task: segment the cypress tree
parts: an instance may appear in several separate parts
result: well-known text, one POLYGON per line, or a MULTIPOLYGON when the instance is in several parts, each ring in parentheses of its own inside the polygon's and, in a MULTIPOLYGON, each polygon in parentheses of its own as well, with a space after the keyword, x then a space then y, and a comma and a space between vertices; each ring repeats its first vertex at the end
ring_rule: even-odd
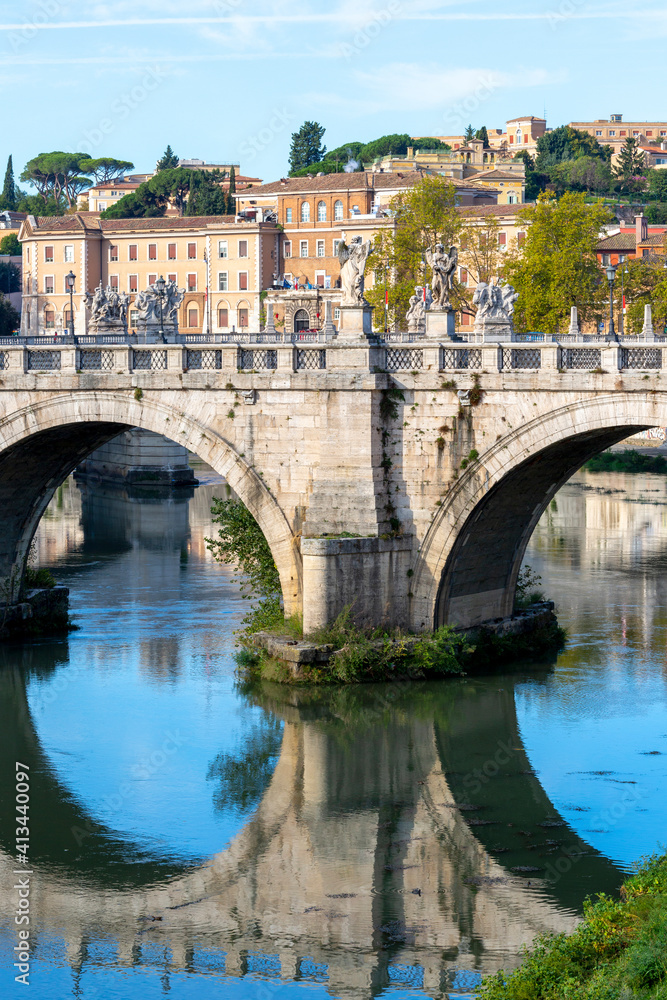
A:
POLYGON ((2 203, 3 209, 8 210, 15 211, 17 206, 17 195, 14 177, 12 155, 10 154, 8 158, 2 195, 2 203))

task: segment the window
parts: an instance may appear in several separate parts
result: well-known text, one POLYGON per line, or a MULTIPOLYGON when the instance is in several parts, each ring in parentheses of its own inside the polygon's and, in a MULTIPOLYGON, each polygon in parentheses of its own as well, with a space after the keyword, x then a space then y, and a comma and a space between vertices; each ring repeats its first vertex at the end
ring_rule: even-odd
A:
POLYGON ((229 324, 228 313, 228 308, 224 307, 219 307, 218 312, 218 324, 219 328, 228 328, 229 324))
POLYGON ((325 287, 325 276, 324 272, 315 272, 315 283, 317 287, 325 287))
POLYGON ((506 233, 502 232, 498 232, 498 242, 499 246, 506 246, 507 238, 506 233))
POLYGON ((642 256, 645 257, 649 257, 650 255, 650 249, 648 248, 644 248, 642 251, 642 256))
POLYGON ((304 202, 301 207, 301 222, 306 223, 310 222, 310 205, 308 202, 304 202))
POLYGON ((639 130, 633 130, 632 134, 634 135, 632 136, 639 136, 640 134, 639 130))
POLYGON ((228 243, 226 240, 218 241, 218 258, 228 258, 228 243))
POLYGON ((64 262, 69 263, 74 262, 74 245, 65 245, 64 250, 64 262))
POLYGON ((238 247, 238 254, 239 258, 248 258, 248 240, 240 240, 238 247))
POLYGON ((44 292, 47 294, 53 294, 54 290, 54 276, 45 276, 44 281, 44 292))
POLYGON ((321 258, 325 257, 325 240, 317 240, 316 247, 316 256, 321 258))
POLYGON ((651 130, 647 130, 646 133, 645 133, 647 137, 652 137, 653 135, 653 131, 651 130))
POLYGON ((360 209, 358 205, 353 205, 352 207, 351 214, 358 215, 360 214, 360 209))
POLYGON ((596 130, 595 134, 597 135, 595 136, 602 136, 603 134, 602 130, 596 130))
POLYGON ((238 279, 238 290, 248 290, 248 272, 239 272, 238 279))
POLYGON ((510 134, 509 139, 510 144, 513 144, 514 142, 514 136, 510 134))
POLYGON ((218 291, 228 291, 228 272, 218 272, 218 291))
POLYGON ((139 312, 135 309, 131 309, 129 315, 129 319, 130 327, 136 327, 139 317, 139 312))
POLYGON ((109 250, 109 261, 118 261, 118 245, 110 245, 109 250))
POLYGON ((667 136, 667 130, 660 130, 660 136, 667 136))
POLYGON ((343 219, 344 215, 343 207, 343 203, 341 200, 337 200, 334 205, 334 220, 339 221, 343 219))
POLYGON ((283 252, 284 258, 291 258, 292 254, 292 248, 291 241, 286 241, 283 245, 283 252))
POLYGON ((187 253, 188 259, 197 259, 197 243, 188 243, 187 249, 187 253))
MULTIPOLYGON (((28 246, 26 249, 26 261, 29 265, 30 261, 30 249, 28 246)), ((29 316, 29 313, 26 314, 29 316)))
POLYGON ((53 329, 55 326, 55 310, 51 308, 47 308, 44 313, 45 327, 48 329, 53 329))
POLYGON ((169 281, 173 281, 176 285, 177 281, 177 274, 175 273, 168 273, 167 276, 167 280, 169 281))
POLYGON ((167 248, 168 252, 167 251, 167 256, 169 260, 176 260, 176 243, 169 243, 167 248))
POLYGON ((529 136, 527 135, 529 134, 525 134, 523 138, 524 144, 528 143, 529 136))
POLYGON ((195 306, 189 306, 187 312, 187 327, 193 328, 198 326, 198 308, 195 306))
POLYGON ((148 285, 150 286, 154 285, 157 279, 157 275, 155 274, 149 274, 148 277, 148 285))
POLYGON ((334 257, 337 257, 339 248, 342 241, 339 239, 334 239, 333 244, 333 253, 334 257))
POLYGON ((287 208, 286 211, 286 223, 292 223, 293 221, 293 209, 291 208, 287 208))
POLYGON ((468 285, 468 272, 466 268, 460 268, 460 283, 464 285, 468 285))
POLYGON ((193 292, 197 290, 197 277, 196 273, 189 273, 187 276, 187 289, 189 292, 193 292))
POLYGON ((131 261, 135 261, 138 260, 138 244, 130 244, 129 247, 128 259, 131 261))
POLYGON ((602 265, 607 266, 611 264, 611 255, 608 253, 603 253, 602 256, 602 265))
POLYGON ((134 274, 128 275, 128 291, 131 293, 136 293, 138 290, 138 275, 134 274))
POLYGON ((308 258, 308 241, 303 239, 300 243, 300 258, 308 258))
POLYGON ((240 328, 247 328, 249 324, 249 312, 247 308, 239 308, 238 313, 238 322, 240 328))
POLYGON ((97 204, 97 208, 99 211, 103 211, 107 208, 106 201, 100 201, 98 200, 97 204))
POLYGON ((119 275, 109 275, 109 282, 111 289, 119 289, 119 275))
POLYGON ((616 134, 616 130, 609 130, 608 134, 609 136, 610 137, 615 137, 616 134))
POLYGON ((319 201, 317 208, 317 218, 318 222, 323 222, 327 220, 327 210, 325 201, 319 201))
POLYGON ((524 242, 526 237, 526 233, 524 232, 519 232, 517 235, 517 241, 519 246, 523 245, 524 242))
POLYGON ((340 307, 336 307, 334 308, 333 319, 336 321, 340 320, 341 312, 340 307))
POLYGON ((157 244, 148 244, 148 260, 157 260, 157 244))
POLYGON ((625 130, 620 130, 619 135, 622 137, 627 135, 627 131, 625 130))

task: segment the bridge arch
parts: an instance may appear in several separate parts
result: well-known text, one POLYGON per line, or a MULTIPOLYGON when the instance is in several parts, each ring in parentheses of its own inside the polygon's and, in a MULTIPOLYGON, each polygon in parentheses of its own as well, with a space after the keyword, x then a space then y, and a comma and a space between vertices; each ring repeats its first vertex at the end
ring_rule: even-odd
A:
POLYGON ((19 394, 17 408, 0 422, 0 586, 8 604, 18 600, 27 554, 40 519, 54 492, 76 465, 92 451, 125 430, 138 427, 169 437, 195 453, 225 479, 257 520, 269 544, 279 572, 287 614, 301 610, 301 557, 298 542, 281 507, 262 480, 215 428, 215 412, 199 407, 197 414, 190 414, 167 401, 144 395, 137 399, 125 392, 84 392, 56 395, 30 403, 30 393, 25 393, 25 405, 19 394))
POLYGON ((654 426, 667 426, 667 404, 654 393, 615 392, 565 405, 544 413, 502 437, 476 460, 457 481, 431 524, 416 560, 414 572, 412 623, 418 629, 436 627, 444 623, 469 625, 512 613, 517 578, 528 542, 541 515, 557 491, 589 458, 632 434, 654 426))

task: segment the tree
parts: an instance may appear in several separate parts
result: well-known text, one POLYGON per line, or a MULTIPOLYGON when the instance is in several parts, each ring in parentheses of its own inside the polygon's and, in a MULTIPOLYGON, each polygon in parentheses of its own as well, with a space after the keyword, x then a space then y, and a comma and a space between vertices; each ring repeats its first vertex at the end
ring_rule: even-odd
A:
POLYGON ((235 167, 232 163, 229 176, 229 194, 233 196, 236 192, 236 178, 235 167))
POLYGON ((85 163, 91 162, 89 157, 81 153, 70 153, 59 151, 48 153, 41 153, 27 163, 21 175, 21 180, 31 183, 46 203, 52 198, 58 204, 62 203, 71 209, 75 204, 77 195, 93 183, 85 175, 85 163))
POLYGON ((601 282, 596 249, 602 227, 611 221, 610 213, 602 205, 587 205, 583 194, 567 192, 557 201, 552 195, 541 194, 534 206, 527 206, 519 215, 519 222, 526 226, 526 236, 523 248, 515 247, 508 254, 503 274, 519 294, 515 312, 518 330, 556 333, 566 325, 572 306, 577 306, 582 321, 603 316, 606 291, 601 282))
POLYGON ((21 256, 22 252, 21 244, 16 233, 10 232, 0 239, 0 254, 4 255, 21 256))
POLYGON ((326 147, 321 146, 321 141, 326 129, 317 122, 306 121, 298 132, 292 134, 289 160, 290 172, 307 167, 322 160, 326 152, 326 147))
POLYGON ((21 276, 18 267, 10 262, 4 261, 0 261, 0 293, 7 294, 11 292, 19 292, 21 289, 21 276))
POLYGON ((5 296, 0 293, 0 336, 10 336, 20 328, 20 315, 5 296))
MULTIPOLYGON (((622 265, 624 269, 624 291, 627 305, 626 332, 636 334, 641 333, 644 317, 644 306, 650 303, 652 307, 652 317, 655 329, 661 332, 667 324, 667 273, 663 266, 665 258, 661 255, 650 258, 639 258, 628 260, 622 265)), ((620 280, 616 281, 617 302, 620 308, 620 280)))
POLYGON ((486 149, 490 148, 489 138, 486 126, 482 126, 475 134, 475 139, 483 141, 484 147, 486 149))
POLYGON ((648 171, 648 180, 649 184, 648 188, 649 198, 662 202, 667 202, 667 169, 654 169, 648 171))
POLYGON ((550 179, 558 191, 569 190, 604 193, 608 193, 613 185, 613 179, 612 172, 607 162, 597 157, 582 156, 572 160, 566 160, 551 167, 549 171, 550 179))
MULTIPOLYGON (((222 216, 235 214, 235 199, 225 188, 223 183, 227 176, 225 171, 202 171, 196 172, 199 176, 191 188, 188 199, 186 215, 191 216, 200 216, 213 215, 222 216)), ((230 174, 230 185, 232 179, 230 174)))
POLYGON ((83 160, 80 164, 80 168, 83 173, 92 174, 94 178, 95 184, 106 184, 118 178, 128 171, 134 168, 134 164, 130 161, 124 161, 109 157, 102 157, 95 159, 90 159, 83 160))
POLYGON ((17 207, 17 191, 14 178, 12 154, 8 158, 2 194, 0 203, 3 210, 15 211, 17 207))
POLYGON ((470 123, 466 128, 464 134, 464 140, 466 143, 471 140, 475 138, 476 131, 470 123))
POLYGON ((560 126, 541 136, 537 141, 537 153, 535 163, 535 168, 540 171, 545 171, 550 167, 565 160, 575 159, 581 156, 597 157, 601 159, 608 159, 606 148, 602 147, 595 137, 584 131, 575 129, 569 126, 560 126))
POLYGON ((175 154, 170 145, 168 145, 165 150, 161 158, 156 162, 156 171, 159 172, 164 170, 178 168, 179 157, 175 154))
MULTIPOLYGON (((441 241, 447 248, 456 243, 462 228, 462 218, 456 207, 456 188, 450 179, 437 175, 427 175, 416 185, 399 193, 390 203, 395 223, 393 230, 383 230, 376 238, 372 261, 375 277, 375 286, 368 290, 366 297, 376 308, 376 317, 384 322, 384 296, 385 268, 387 275, 387 287, 390 308, 401 325, 404 321, 410 298, 414 293, 415 286, 430 282, 430 273, 424 262, 424 249, 433 247, 441 241)), ((455 288, 454 299, 466 302, 458 284, 455 288)))
POLYGON ((647 184, 645 175, 647 170, 645 155, 639 144, 639 140, 631 136, 625 140, 618 157, 617 162, 613 169, 613 173, 617 181, 619 190, 628 192, 642 190, 647 184))

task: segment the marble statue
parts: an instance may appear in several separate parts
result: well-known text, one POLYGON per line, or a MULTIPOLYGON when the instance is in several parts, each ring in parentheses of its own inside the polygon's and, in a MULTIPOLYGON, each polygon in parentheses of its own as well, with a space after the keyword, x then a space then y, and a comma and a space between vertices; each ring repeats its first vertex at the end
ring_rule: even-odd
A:
POLYGON ((134 303, 134 308, 137 312, 137 334, 148 342, 152 342, 162 328, 166 339, 172 339, 178 332, 178 309, 185 296, 185 290, 179 289, 174 281, 167 281, 165 286, 161 302, 155 284, 137 294, 134 303))
POLYGON ((449 298, 458 261, 458 252, 456 247, 452 246, 448 254, 442 243, 438 243, 434 250, 426 249, 425 254, 426 263, 432 270, 432 289, 435 310, 451 310, 451 303, 449 298))
POLYGON ((363 242, 361 236, 354 236, 348 246, 345 232, 342 232, 342 239, 338 249, 338 256, 341 267, 341 285, 342 291, 341 306, 360 307, 366 305, 364 297, 364 274, 368 257, 372 249, 371 241, 363 242))
POLYGON ((518 295, 512 286, 504 282, 497 283, 480 281, 477 285, 473 297, 473 303, 477 308, 475 319, 475 334, 481 336, 483 340, 514 340, 513 318, 515 305, 518 295))
POLYGON ((415 286, 415 294, 409 298, 409 306, 406 316, 409 333, 422 333, 425 329, 425 318, 426 310, 430 309, 433 299, 430 288, 426 285, 426 298, 424 295, 424 286, 415 286))
POLYGON ((90 313, 88 327, 94 333, 125 333, 127 329, 127 317, 130 298, 128 294, 121 292, 116 288, 109 286, 104 287, 101 283, 92 294, 86 292, 82 300, 90 313))

